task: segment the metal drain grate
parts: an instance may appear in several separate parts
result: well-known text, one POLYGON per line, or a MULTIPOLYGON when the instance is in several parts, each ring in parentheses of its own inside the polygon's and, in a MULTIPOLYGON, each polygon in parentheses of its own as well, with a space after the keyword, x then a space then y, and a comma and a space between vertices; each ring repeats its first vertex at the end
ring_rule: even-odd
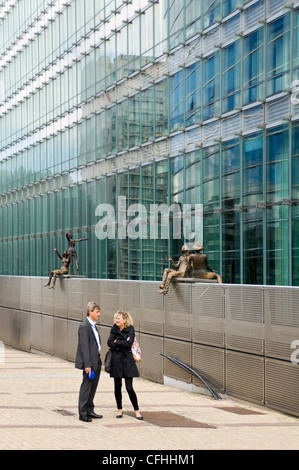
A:
MULTIPOLYGON (((169 412, 165 412, 161 411, 162 412, 144 412, 142 413, 144 421, 148 422, 148 423, 162 427, 175 427, 198 428, 207 428, 216 429, 216 427, 212 425, 206 423, 202 423, 191 419, 186 418, 178 414, 173 413, 169 412)), ((132 412, 126 412, 127 415, 135 417, 135 414, 132 412)))
POLYGON ((253 410, 247 409, 240 407, 217 407, 217 409, 221 409, 221 410, 237 414, 242 415, 260 415, 264 414, 264 413, 253 410))
POLYGON ((74 416, 75 414, 66 410, 60 409, 54 409, 56 410, 52 410, 64 416, 74 416))

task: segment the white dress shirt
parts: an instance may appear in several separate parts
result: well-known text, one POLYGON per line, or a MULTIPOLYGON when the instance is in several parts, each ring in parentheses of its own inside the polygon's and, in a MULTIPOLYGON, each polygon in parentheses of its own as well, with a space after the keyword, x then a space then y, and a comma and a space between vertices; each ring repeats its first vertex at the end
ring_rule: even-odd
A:
POLYGON ((96 327, 96 322, 92 321, 88 316, 87 318, 90 323, 92 327, 93 332, 97 343, 99 352, 101 351, 101 346, 100 339, 98 331, 96 327))

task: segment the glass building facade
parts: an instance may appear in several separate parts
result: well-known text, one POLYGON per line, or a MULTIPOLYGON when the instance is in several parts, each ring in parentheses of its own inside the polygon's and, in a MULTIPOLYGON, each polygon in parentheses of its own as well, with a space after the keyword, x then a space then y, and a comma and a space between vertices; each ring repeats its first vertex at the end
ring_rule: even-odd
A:
MULTIPOLYGON (((210 263, 226 283, 299 285, 299 2, 277 0, 0 0, 0 275, 45 276, 60 263, 52 249, 66 250, 65 232, 72 230, 75 238, 89 238, 77 246, 81 274, 94 278, 160 280, 169 255, 178 256, 183 243, 188 242, 183 230, 176 234, 171 223, 169 236, 148 236, 153 205, 200 205, 204 248, 210 263), (134 204, 142 204, 148 216, 143 227, 147 236, 120 236, 120 203, 124 199, 127 211, 134 204), (114 237, 99 238, 96 233, 99 216, 98 207, 105 203, 115 209, 114 237)), ((127 223, 134 215, 126 212, 127 223)), ((191 225, 196 217, 194 210, 191 214, 191 225)))

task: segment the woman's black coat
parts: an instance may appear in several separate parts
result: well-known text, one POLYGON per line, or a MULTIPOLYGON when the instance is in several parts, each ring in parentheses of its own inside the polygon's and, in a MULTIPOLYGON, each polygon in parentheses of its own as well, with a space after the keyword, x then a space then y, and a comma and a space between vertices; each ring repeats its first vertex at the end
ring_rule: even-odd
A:
POLYGON ((121 331, 118 326, 114 324, 111 329, 109 337, 107 343, 111 349, 112 353, 110 373, 110 377, 121 378, 138 377, 139 375, 137 367, 132 354, 131 347, 134 341, 135 337, 135 331, 133 326, 126 327, 121 331))

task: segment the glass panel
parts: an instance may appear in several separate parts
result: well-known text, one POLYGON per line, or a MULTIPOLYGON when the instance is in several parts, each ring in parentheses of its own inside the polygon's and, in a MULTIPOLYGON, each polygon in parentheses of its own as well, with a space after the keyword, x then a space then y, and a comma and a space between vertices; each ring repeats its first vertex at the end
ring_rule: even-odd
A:
POLYGON ((223 254, 223 282, 234 283, 241 283, 240 270, 240 213, 233 211, 222 214, 222 232, 223 254))
POLYGON ((146 142, 154 140, 154 121, 155 123, 154 116, 154 87, 149 87, 145 92, 140 93, 141 111, 140 118, 141 116, 141 142, 146 142))
MULTIPOLYGON (((158 206, 164 203, 169 203, 168 181, 169 171, 169 163, 167 159, 163 161, 155 164, 155 202, 158 206)), ((167 263, 166 258, 168 254, 168 248, 169 240, 161 238, 161 224, 159 224, 159 232, 157 236, 156 243, 156 279, 162 279, 164 268, 167 267, 167 263)))
POLYGON ((241 71, 240 52, 240 41, 236 41, 236 42, 227 47, 223 49, 222 58, 222 68, 223 72, 222 79, 222 111, 225 112, 230 111, 234 109, 240 105, 240 96, 241 76, 240 69, 241 71))
POLYGON ((258 209, 252 208, 254 209, 247 209, 243 214, 244 219, 243 228, 243 242, 244 252, 243 256, 244 268, 244 277, 243 282, 247 284, 263 284, 263 211, 258 209))
POLYGON ((220 168, 220 153, 219 146, 218 145, 203 149, 203 177, 204 199, 203 203, 204 205, 204 211, 209 211, 215 208, 219 208, 220 204, 220 180, 219 176, 220 168))
POLYGON ((221 274, 220 259, 220 248, 221 244, 220 239, 220 214, 211 213, 213 214, 204 214, 203 221, 204 226, 203 229, 203 240, 204 250, 207 255, 210 265, 217 273, 221 274))
POLYGON ((185 22, 184 13, 184 2, 178 2, 174 0, 170 0, 169 5, 169 33, 170 49, 175 47, 184 41, 184 20, 185 22))
MULTIPOLYGON (((107 238, 107 278, 112 279, 117 279, 117 268, 116 243, 116 239, 107 238)), ((112 175, 107 178, 106 183, 107 199, 107 203, 111 205, 114 209, 117 207, 116 202, 116 175, 112 175)))
POLYGON ((128 26, 128 48, 129 66, 128 73, 130 74, 134 72, 140 68, 140 16, 138 15, 128 26))
POLYGON ((170 77, 170 132, 179 130, 184 128, 184 101, 185 97, 184 82, 184 69, 173 76, 174 77, 170 77))
MULTIPOLYGON (((293 19, 294 23, 293 28, 293 50, 292 59, 293 75, 293 79, 295 79, 299 80, 299 10, 297 9, 293 11, 293 19)), ((298 93, 297 96, 298 98, 298 93)))
POLYGON ((120 80, 125 77, 127 77, 129 72, 128 69, 128 29, 126 25, 120 29, 116 35, 117 46, 116 69, 116 80, 120 80))
POLYGON ((257 202, 263 200, 263 138, 262 134, 255 135, 245 138, 243 144, 243 206, 255 206, 257 202))
POLYGON ((224 208, 232 208, 236 205, 240 204, 240 184, 241 186, 240 177, 240 145, 238 141, 231 141, 223 144, 222 159, 222 198, 224 208))
POLYGON ((156 58, 162 55, 163 53, 168 52, 169 48, 168 43, 168 8, 167 10, 168 4, 168 0, 160 0, 159 3, 154 3, 154 26, 155 48, 155 56, 156 58))
POLYGON ((283 91, 290 86, 289 76, 290 58, 290 15, 286 14, 272 23, 268 26, 267 43, 267 96, 283 91))
POLYGON ((289 279, 288 259, 289 235, 288 206, 275 206, 275 207, 267 209, 267 284, 278 285, 288 285, 289 279))
POLYGON ((186 93, 185 103, 186 123, 185 122, 186 127, 196 124, 201 123, 201 89, 200 62, 197 62, 190 67, 186 69, 185 83, 186 93))
POLYGON ((142 205, 146 208, 147 216, 146 229, 147 237, 142 240, 142 279, 149 280, 155 280, 155 239, 150 237, 150 228, 151 206, 155 203, 154 196, 155 195, 154 188, 154 165, 150 164, 145 166, 141 168, 142 182, 142 205))
POLYGON ((205 120, 213 117, 219 113, 220 80, 219 75, 220 66, 219 51, 209 58, 203 61, 203 119, 205 120))
POLYGON ((299 199, 299 126, 297 125, 298 126, 294 126, 293 130, 292 139, 292 199, 299 199))
POLYGON ((292 285, 297 286, 299 286, 299 206, 295 204, 292 208, 292 285))
POLYGON ((168 119, 169 113, 168 108, 169 110, 168 103, 168 80, 164 78, 164 80, 155 85, 155 138, 168 134, 168 119))
POLYGON ((238 7, 242 6, 243 2, 243 0, 222 0, 222 16, 224 17, 234 10, 238 7))
POLYGON ((201 30, 201 14, 202 2, 196 2, 193 0, 186 0, 185 3, 186 26, 186 39, 187 39, 193 36, 198 32, 201 30))
POLYGON ((153 12, 153 8, 152 6, 146 10, 145 13, 141 15, 141 32, 142 30, 141 39, 141 67, 152 61, 154 57, 154 39, 153 12))
POLYGON ((244 38, 244 50, 243 71, 244 75, 243 82, 243 100, 244 104, 256 101, 263 96, 264 61, 264 29, 261 28, 244 38))
POLYGON ((221 4, 220 0, 202 0, 203 8, 203 27, 206 28, 215 23, 216 21, 221 19, 221 4))
POLYGON ((117 177, 117 192, 119 200, 118 201, 117 213, 118 219, 117 243, 118 245, 118 277, 121 279, 129 279, 129 260, 128 256, 129 244, 129 240, 127 236, 127 210, 128 206, 129 184, 129 179, 128 172, 127 171, 120 173, 117 177))
POLYGON ((284 198, 287 198, 289 194, 289 186, 288 182, 289 178, 289 167, 288 163, 289 153, 289 134, 288 129, 277 128, 268 133, 267 142, 267 202, 273 202, 280 201, 284 198))
MULTIPOLYGON (((141 239, 139 238, 133 239, 131 235, 129 238, 129 251, 128 251, 130 271, 129 272, 129 279, 141 279, 141 261, 140 257, 141 247, 141 239)), ((129 190, 128 207, 134 204, 140 203, 140 168, 136 168, 129 171, 129 190)), ((128 218, 128 224, 134 220, 138 215, 137 213, 133 216, 128 218)), ((140 233, 140 226, 136 227, 136 232, 140 233)))

